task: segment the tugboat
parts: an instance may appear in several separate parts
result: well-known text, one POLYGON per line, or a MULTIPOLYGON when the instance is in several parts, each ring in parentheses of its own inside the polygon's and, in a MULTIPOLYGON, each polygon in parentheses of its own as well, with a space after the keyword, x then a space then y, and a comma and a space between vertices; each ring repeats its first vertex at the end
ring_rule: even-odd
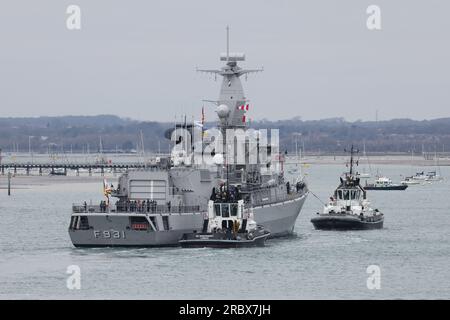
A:
POLYGON ((179 243, 183 248, 197 248, 202 247, 225 248, 234 248, 245 247, 264 246, 266 239, 270 236, 270 232, 262 226, 256 224, 251 208, 245 208, 244 201, 239 197, 231 196, 238 193, 237 187, 233 189, 233 192, 224 191, 222 186, 222 190, 217 197, 215 194, 215 188, 208 204, 208 215, 204 218, 202 232, 197 232, 185 233, 182 237, 179 243))
POLYGON ((328 204, 326 204, 322 214, 318 213, 316 217, 312 218, 311 221, 316 229, 321 230, 358 230, 379 229, 383 228, 384 216, 378 209, 372 209, 369 202, 366 197, 366 191, 360 184, 360 179, 354 174, 353 169, 354 162, 353 155, 355 151, 352 145, 350 160, 350 171, 345 173, 340 179, 340 184, 335 191, 328 204))
POLYGON ((364 187, 365 190, 405 190, 408 186, 409 185, 403 183, 399 184, 394 184, 390 178, 382 176, 383 177, 378 177, 374 184, 368 184, 367 181, 364 187))

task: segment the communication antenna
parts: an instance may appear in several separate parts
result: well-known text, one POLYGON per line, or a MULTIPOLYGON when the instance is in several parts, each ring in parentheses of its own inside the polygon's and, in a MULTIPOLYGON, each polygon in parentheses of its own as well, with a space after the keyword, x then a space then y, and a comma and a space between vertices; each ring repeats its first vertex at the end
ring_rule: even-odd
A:
POLYGON ((227 24, 226 31, 227 42, 226 46, 227 62, 229 61, 229 27, 227 24))
MULTIPOLYGON (((352 145, 350 150, 344 149, 344 152, 346 152, 350 153, 350 172, 349 172, 351 176, 353 173, 354 159, 354 154, 359 153, 359 150, 354 148, 354 146, 352 145)), ((357 167, 359 163, 358 162, 360 161, 356 161, 356 163, 357 167)))
POLYGON ((142 156, 146 155, 145 154, 145 150, 144 143, 143 133, 141 129, 140 132, 141 148, 142 156))

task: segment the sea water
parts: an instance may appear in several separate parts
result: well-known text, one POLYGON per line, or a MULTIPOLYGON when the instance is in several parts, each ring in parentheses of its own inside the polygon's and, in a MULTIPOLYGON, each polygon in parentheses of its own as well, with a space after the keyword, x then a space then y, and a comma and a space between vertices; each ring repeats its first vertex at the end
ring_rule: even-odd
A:
MULTIPOLYGON (((309 220, 324 207, 320 201, 310 194, 295 225, 295 236, 268 240, 265 247, 234 249, 130 248, 100 248, 78 249, 71 244, 68 231, 72 203, 87 200, 96 203, 103 199, 101 179, 77 182, 75 178, 60 178, 54 183, 47 178, 32 177, 34 184, 12 190, 12 195, 8 197, 6 189, 0 189, 0 299, 255 299, 388 299, 392 298, 415 299, 450 298, 450 168, 442 167, 441 173, 447 180, 411 186, 406 191, 367 191, 373 206, 385 214, 384 228, 380 230, 360 231, 316 231, 309 220), (68 284, 68 278, 72 276, 70 266, 79 268, 79 289, 68 284)), ((339 176, 346 169, 341 165, 313 165, 302 168, 312 192, 323 201, 327 200, 339 183, 339 176)), ((378 171, 398 182, 412 171, 411 166, 389 165, 378 165, 378 171)), ((6 176, 0 176, 1 184, 5 185, 6 176)))

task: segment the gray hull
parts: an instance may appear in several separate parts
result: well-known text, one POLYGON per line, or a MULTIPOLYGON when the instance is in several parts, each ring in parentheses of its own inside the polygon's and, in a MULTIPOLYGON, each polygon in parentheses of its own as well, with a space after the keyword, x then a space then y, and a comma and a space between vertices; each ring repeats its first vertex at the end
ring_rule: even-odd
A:
POLYGON ((79 230, 69 229, 69 234, 73 244, 77 247, 127 246, 139 247, 143 246, 147 247, 152 246, 176 246, 184 233, 192 232, 201 228, 203 220, 203 213, 193 213, 191 214, 174 214, 168 215, 169 226, 168 230, 165 230, 162 222, 162 216, 155 216, 155 225, 158 230, 155 231, 150 228, 147 230, 134 230, 130 228, 129 217, 134 215, 117 215, 113 214, 109 215, 97 214, 87 215, 89 222, 89 229, 85 230, 79 230))
POLYGON ((254 208, 255 221, 266 229, 271 233, 271 238, 285 236, 292 234, 294 230, 296 220, 304 204, 307 194, 293 200, 254 208))
MULTIPOLYGON (((203 221, 203 213, 191 213, 177 214, 155 215, 149 214, 148 217, 154 217, 156 232, 150 228, 147 230, 134 230, 130 228, 130 217, 138 215, 132 213, 128 214, 118 214, 88 213, 86 214, 80 214, 87 217, 89 225, 86 229, 77 229, 69 228, 69 234, 73 244, 77 247, 100 247, 105 246, 109 247, 120 246, 142 247, 163 246, 175 246, 179 245, 179 241, 185 233, 190 233, 194 231, 201 232, 203 221), (165 226, 162 219, 163 215, 168 217, 168 225, 165 226)), ((307 196, 304 195, 298 198, 280 203, 266 205, 254 208, 255 221, 271 232, 271 237, 276 237, 289 235, 293 232, 296 220, 307 196)), ((145 213, 139 216, 146 217, 145 213)))

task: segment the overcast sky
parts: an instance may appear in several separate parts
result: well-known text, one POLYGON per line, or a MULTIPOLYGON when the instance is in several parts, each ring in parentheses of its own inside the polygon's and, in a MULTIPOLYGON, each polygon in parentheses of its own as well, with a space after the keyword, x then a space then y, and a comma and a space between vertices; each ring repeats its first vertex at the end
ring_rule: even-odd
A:
MULTIPOLYGON (((220 68, 219 53, 225 51, 225 26, 231 25, 231 51, 246 52, 247 61, 241 65, 250 68, 264 66, 264 72, 252 75, 242 83, 251 102, 250 119, 286 119, 297 115, 307 120, 342 116, 349 120, 374 120, 377 109, 379 119, 403 118, 426 119, 450 116, 450 18, 450 1, 372 0, 251 1, 247 0, 158 1, 66 0, 3 0, 0 5, 0 116, 84 115, 111 114, 143 120, 171 120, 183 113, 200 117, 202 99, 217 99, 220 83, 209 76, 195 72, 195 67, 220 68), (371 3, 381 7, 382 31, 369 31, 366 26, 366 9, 371 3), (69 31, 66 27, 66 7, 74 3, 81 7, 81 30, 69 31)), ((214 106, 206 104, 208 121, 214 117, 214 106)))

